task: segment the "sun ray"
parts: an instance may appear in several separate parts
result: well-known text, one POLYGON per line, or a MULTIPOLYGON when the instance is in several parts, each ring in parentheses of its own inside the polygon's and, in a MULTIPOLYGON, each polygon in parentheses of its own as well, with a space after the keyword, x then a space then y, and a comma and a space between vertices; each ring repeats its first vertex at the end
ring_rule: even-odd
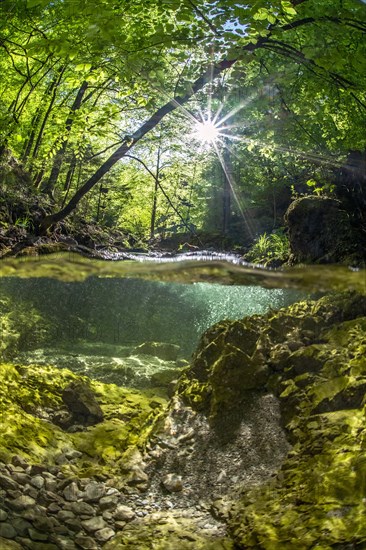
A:
POLYGON ((217 143, 214 143, 214 148, 226 178, 229 184, 232 195, 235 201, 241 216, 250 236, 253 238, 254 236, 254 231, 251 223, 248 216, 245 213, 241 205, 237 194, 234 186, 235 182, 233 177, 227 167, 224 159, 220 150, 217 146, 217 143))

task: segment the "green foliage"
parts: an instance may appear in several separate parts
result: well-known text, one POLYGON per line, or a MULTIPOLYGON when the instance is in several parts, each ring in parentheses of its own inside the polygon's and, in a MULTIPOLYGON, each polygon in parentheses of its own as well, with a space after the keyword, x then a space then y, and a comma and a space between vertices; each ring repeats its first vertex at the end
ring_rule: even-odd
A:
POLYGON ((254 263, 263 264, 267 264, 274 261, 284 262, 288 259, 290 252, 288 236, 280 229, 268 235, 265 233, 260 235, 251 248, 244 256, 245 260, 254 263))
MULTIPOLYGON (((11 149, 33 174, 28 185, 53 195, 55 209, 59 209, 99 168, 118 147, 126 136, 132 136, 153 113, 174 96, 192 92, 194 86, 203 88, 187 111, 167 118, 160 136, 168 167, 164 168, 167 199, 159 189, 155 215, 161 232, 183 228, 183 220, 201 228, 209 218, 209 210, 216 200, 219 219, 222 203, 222 184, 209 175, 213 155, 201 151, 189 135, 192 128, 192 111, 197 118, 210 107, 224 116, 231 112, 225 134, 235 133, 236 140, 230 145, 233 166, 238 168, 238 175, 233 178, 232 209, 235 218, 241 210, 249 210, 259 199, 255 189, 286 187, 290 180, 296 189, 314 180, 316 193, 331 193, 334 167, 340 165, 349 150, 363 150, 365 146, 365 15, 364 5, 356 0, 319 2, 308 0, 300 2, 259 0, 240 4, 231 0, 148 2, 121 3, 114 0, 95 0, 92 11, 84 0, 66 0, 62 2, 2 0, 1 4, 0 95, 0 144, 11 149), (206 85, 207 77, 197 81, 213 58, 217 67, 228 60, 237 61, 223 76, 206 85), (193 179, 195 154, 199 157, 197 174, 193 179), (190 183, 189 188, 181 190, 179 179, 190 183)), ((141 170, 125 162, 103 179, 116 182, 116 192, 110 194, 99 220, 125 227, 139 237, 148 236, 151 229, 153 180, 141 170)), ((136 155, 154 171, 157 135, 153 127, 136 150, 136 155)), ((95 190, 79 205, 88 220, 96 217, 98 194, 95 190)), ((273 210, 274 228, 278 225, 276 208, 268 193, 265 208, 273 210)), ((219 227, 223 220, 218 219, 210 224, 219 227)), ((31 230, 31 223, 25 222, 26 229, 31 230)), ((264 229, 254 227, 254 234, 264 229)))

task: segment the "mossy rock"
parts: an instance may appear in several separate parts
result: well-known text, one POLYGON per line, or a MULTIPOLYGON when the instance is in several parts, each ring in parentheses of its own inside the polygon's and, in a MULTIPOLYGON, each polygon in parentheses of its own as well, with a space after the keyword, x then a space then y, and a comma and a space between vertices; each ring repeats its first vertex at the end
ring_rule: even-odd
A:
MULTIPOLYGON (((270 375, 274 372, 279 373, 281 380, 292 379, 303 373, 314 373, 320 370, 324 362, 329 361, 328 352, 321 343, 327 338, 326 334, 327 330, 343 322, 366 314, 366 297, 351 293, 344 293, 324 297, 317 301, 304 301, 262 316, 257 315, 237 321, 222 321, 209 329, 202 337, 192 361, 192 365, 181 377, 178 390, 182 398, 195 409, 203 411, 212 418, 224 411, 240 407, 247 391, 264 391, 269 387, 279 393, 285 389, 276 384, 276 388, 272 387, 273 379, 270 375)), ((296 399, 301 401, 304 395, 299 391, 296 399)), ((295 415, 299 412, 293 409, 295 415)))
POLYGON ((14 454, 20 454, 32 462, 45 462, 52 465, 64 448, 80 450, 83 454, 78 462, 70 466, 64 466, 65 470, 82 475, 91 475, 95 473, 120 473, 125 454, 131 448, 142 448, 164 409, 167 401, 163 397, 102 383, 78 376, 66 369, 58 369, 53 367, 17 366, 3 363, 0 367, 0 458, 6 461, 14 454), (77 382, 88 384, 103 413, 104 420, 95 426, 91 426, 72 433, 63 430, 52 422, 52 411, 58 411, 62 405, 62 393, 69 384, 77 382))
POLYGON ((106 550, 122 549, 137 550, 234 550, 233 543, 228 538, 214 539, 204 535, 198 528, 197 523, 190 519, 182 518, 164 513, 155 513, 145 520, 132 522, 123 529, 123 533, 117 536, 103 547, 106 550))
MULTIPOLYGON (((366 492, 366 426, 365 422, 366 382, 366 309, 363 310, 365 316, 339 323, 338 319, 349 315, 349 307, 341 313, 333 305, 343 303, 339 297, 333 302, 330 298, 311 305, 310 310, 319 313, 324 325, 313 335, 317 343, 301 347, 289 355, 277 380, 277 386, 284 425, 294 446, 276 478, 272 481, 243 495, 231 518, 231 531, 238 548, 255 548, 269 550, 295 549, 300 550, 342 548, 362 548, 366 547, 366 524, 363 518, 366 492)), ((363 311, 358 307, 354 312, 356 317, 363 311)))
POLYGON ((342 206, 341 202, 333 198, 312 195, 298 198, 291 203, 285 215, 285 221, 287 225, 291 252, 293 262, 324 263, 332 263, 352 261, 352 255, 359 253, 358 249, 360 237, 351 225, 349 216, 342 206))

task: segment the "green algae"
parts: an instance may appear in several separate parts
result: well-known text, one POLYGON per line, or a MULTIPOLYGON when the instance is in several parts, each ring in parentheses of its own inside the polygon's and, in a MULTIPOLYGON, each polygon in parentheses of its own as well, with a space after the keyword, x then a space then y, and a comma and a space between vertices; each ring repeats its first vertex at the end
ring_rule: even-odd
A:
POLYGON ((231 323, 223 322, 213 327, 203 335, 190 369, 185 372, 179 387, 180 394, 192 407, 205 413, 213 423, 224 414, 232 414, 243 406, 243 395, 255 391, 274 391, 280 401, 282 421, 293 447, 276 477, 262 486, 242 490, 242 495, 232 509, 229 526, 236 548, 253 548, 269 550, 295 550, 343 548, 346 544, 366 545, 366 524, 364 520, 366 501, 366 358, 366 300, 353 292, 339 295, 329 295, 317 301, 300 302, 285 309, 231 323), (253 389, 250 366, 254 363, 265 376, 257 378, 258 384, 253 389), (233 352, 238 359, 233 361, 233 352))
MULTIPOLYGON (((321 334, 322 343, 311 350, 311 356, 317 358, 315 372, 311 373, 314 363, 308 363, 309 372, 295 376, 291 354, 278 387, 281 392, 279 396, 283 412, 283 418, 294 446, 275 481, 267 486, 256 489, 250 497, 253 502, 247 506, 244 498, 234 514, 232 522, 232 532, 236 542, 243 548, 253 546, 270 550, 288 549, 330 548, 348 543, 366 544, 366 525, 363 519, 366 499, 366 445, 365 407, 366 381, 363 350, 366 342, 366 317, 338 324, 329 330, 323 330, 321 334)), ((294 352, 295 365, 302 354, 306 360, 309 356, 309 348, 305 347, 294 352)))
POLYGON ((67 449, 76 449, 82 453, 82 457, 72 465, 64 467, 67 472, 84 475, 101 472, 120 472, 124 462, 124 454, 131 448, 142 448, 165 406, 166 401, 163 397, 89 380, 85 377, 78 376, 66 369, 61 369, 31 365, 27 367, 3 363, 0 367, 0 440, 1 458, 6 460, 15 454, 21 454, 32 462, 44 461, 52 464, 60 453, 67 449), (103 411, 104 421, 96 425, 74 433, 70 433, 53 424, 45 413, 62 407, 62 392, 69 383, 76 380, 82 380, 90 385, 103 411))
MULTIPOLYGON (((193 408, 206 414, 213 423, 223 415, 235 414, 253 393, 273 391, 279 398, 283 423, 293 446, 277 475, 262 486, 243 489, 232 508, 228 521, 231 539, 211 540, 198 530, 193 520, 157 516, 128 524, 123 532, 105 546, 107 550, 118 548, 149 550, 190 549, 224 550, 253 548, 268 550, 327 550, 355 545, 360 548, 366 546, 366 524, 364 520, 366 501, 366 358, 366 298, 353 293, 327 296, 317 301, 300 302, 286 309, 237 321, 222 321, 204 333, 190 367, 182 374, 178 389, 179 395, 193 408)), ((52 460, 65 447, 80 450, 84 455, 69 469, 69 473, 84 476, 102 472, 127 476, 129 468, 164 414, 165 398, 95 382, 89 382, 104 414, 104 422, 73 434, 67 433, 45 421, 39 414, 47 407, 60 407, 62 389, 72 380, 81 378, 66 370, 5 365, 0 369, 0 419, 9 413, 1 428, 0 445, 7 454, 21 453, 33 460, 52 460)))
POLYGON ((135 550, 234 550, 233 542, 226 538, 212 539, 199 530, 196 523, 192 519, 179 517, 167 514, 162 514, 156 513, 145 520, 132 522, 125 527, 122 533, 118 535, 111 541, 104 546, 105 550, 124 549, 135 550))

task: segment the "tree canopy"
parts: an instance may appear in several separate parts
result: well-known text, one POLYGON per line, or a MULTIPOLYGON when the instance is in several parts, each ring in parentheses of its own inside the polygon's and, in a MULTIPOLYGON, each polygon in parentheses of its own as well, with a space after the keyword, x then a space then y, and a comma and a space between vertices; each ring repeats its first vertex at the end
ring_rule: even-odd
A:
POLYGON ((143 0, 132 2, 125 0, 18 0, 2 0, 0 31, 0 150, 10 150, 29 169, 34 190, 52 197, 54 211, 41 221, 42 232, 83 205, 93 205, 93 215, 99 217, 101 212, 114 223, 128 223, 128 210, 134 211, 145 231, 153 235, 164 220, 178 227, 204 224, 219 198, 231 216, 240 214, 271 193, 276 201, 276 190, 300 184, 329 189, 332 171, 343 163, 350 151, 365 151, 366 75, 366 6, 361 0, 278 0, 274 2, 249 0, 244 5, 231 0, 143 0), (212 116, 223 136, 205 148, 192 134, 195 121, 206 120, 212 116))

